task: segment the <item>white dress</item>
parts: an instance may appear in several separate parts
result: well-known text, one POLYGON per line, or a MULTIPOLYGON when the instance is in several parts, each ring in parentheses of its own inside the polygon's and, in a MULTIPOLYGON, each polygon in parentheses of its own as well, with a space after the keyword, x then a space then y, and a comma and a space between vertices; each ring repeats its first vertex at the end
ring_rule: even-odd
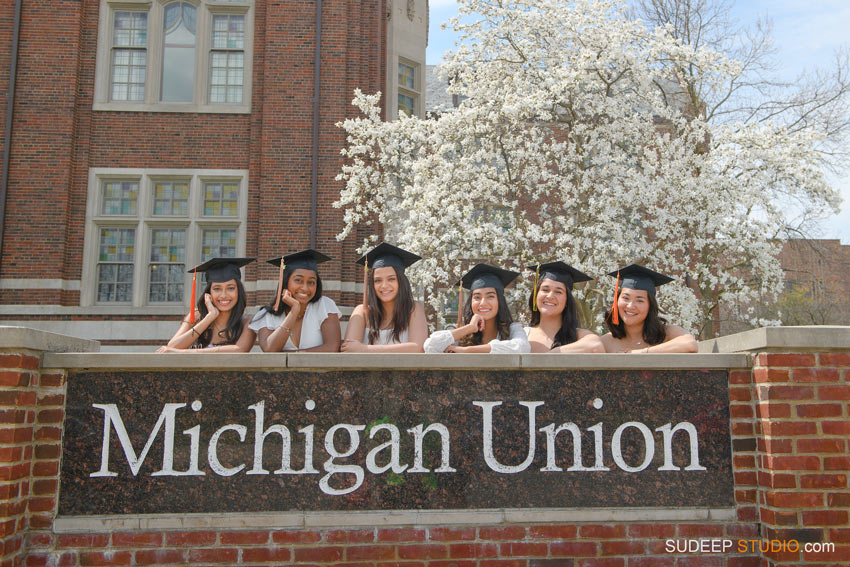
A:
MULTIPOLYGON (((527 334, 520 323, 514 322, 509 326, 509 340, 504 340, 494 339, 488 343, 491 348, 491 353, 506 354, 517 354, 530 352, 530 345, 527 338, 527 334)), ((449 330, 441 330, 434 333, 425 341, 424 346, 425 353, 440 353, 445 352, 445 349, 456 342, 449 330)))
MULTIPOLYGON (((383 329, 379 331, 379 335, 374 345, 385 345, 400 344, 410 342, 409 340, 408 329, 406 329, 399 334, 399 341, 397 342, 393 340, 392 329, 383 329)), ((364 334, 362 342, 365 345, 369 345, 369 334, 370 330, 368 327, 364 330, 364 334)))
MULTIPOLYGON (((290 336, 283 348, 284 351, 302 350, 322 345, 323 341, 321 326, 330 313, 339 316, 340 312, 334 301, 323 295, 318 301, 307 304, 306 311, 302 323, 300 343, 297 347, 293 342, 290 336)), ((262 308, 254 317, 248 327, 256 332, 264 328, 275 330, 285 320, 285 314, 275 315, 262 308)))

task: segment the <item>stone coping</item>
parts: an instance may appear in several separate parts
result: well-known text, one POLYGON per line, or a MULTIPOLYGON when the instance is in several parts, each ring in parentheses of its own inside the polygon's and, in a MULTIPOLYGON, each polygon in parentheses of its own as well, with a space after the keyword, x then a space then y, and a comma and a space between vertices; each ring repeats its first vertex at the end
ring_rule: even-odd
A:
POLYGON ((101 344, 97 341, 85 339, 19 326, 0 326, 0 349, 22 349, 38 351, 67 352, 98 352, 101 344))
POLYGON ((850 326, 790 326, 786 327, 765 327, 699 342, 699 353, 728 353, 762 351, 782 351, 787 352, 845 350, 850 350, 850 326))
POLYGON ((45 353, 42 363, 42 368, 77 369, 121 369, 126 370, 161 369, 212 369, 225 371, 295 369, 379 369, 383 368, 406 369, 616 369, 709 369, 749 368, 751 364, 750 356, 743 354, 532 354, 515 355, 501 354, 358 354, 326 353, 176 353, 164 354, 148 353, 45 353))
POLYGON ((606 522, 667 522, 710 521, 727 522, 736 520, 736 508, 553 508, 549 509, 416 510, 313 512, 290 512, 251 514, 200 514, 60 517, 54 519, 53 528, 55 533, 101 533, 105 532, 202 529, 311 529, 414 525, 508 525, 512 524, 606 522))

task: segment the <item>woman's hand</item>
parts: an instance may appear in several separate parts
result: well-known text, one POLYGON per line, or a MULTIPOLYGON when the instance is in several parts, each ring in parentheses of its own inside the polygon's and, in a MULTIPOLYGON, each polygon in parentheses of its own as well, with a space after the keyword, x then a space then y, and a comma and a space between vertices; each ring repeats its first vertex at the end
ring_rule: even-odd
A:
POLYGON ((218 317, 219 311, 215 306, 209 293, 205 293, 204 298, 206 306, 208 310, 208 315, 210 315, 213 319, 218 317))
POLYGON ((484 330, 485 325, 485 321, 481 316, 477 314, 473 314, 469 324, 471 326, 474 328, 473 332, 480 332, 484 330))
POLYGON ((167 346, 162 346, 157 349, 155 353, 170 353, 183 352, 184 349, 179 349, 171 347, 167 346))
POLYGON ((293 296, 288 289, 283 291, 282 297, 282 301, 290 307, 290 311, 295 313, 296 316, 300 312, 301 306, 300 302, 296 299, 293 296))
MULTIPOLYGON (((465 353, 468 347, 461 346, 452 344, 448 346, 445 351, 447 353, 465 353)), ((475 317, 478 315, 474 316, 475 317)))
POLYGON ((340 352, 353 353, 358 353, 367 352, 366 345, 359 341, 349 339, 342 341, 340 348, 340 352))

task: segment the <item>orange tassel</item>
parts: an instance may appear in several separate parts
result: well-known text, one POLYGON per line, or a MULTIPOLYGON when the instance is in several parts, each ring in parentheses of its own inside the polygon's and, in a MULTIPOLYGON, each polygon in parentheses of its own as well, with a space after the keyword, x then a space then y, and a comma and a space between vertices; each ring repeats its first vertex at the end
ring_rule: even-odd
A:
POLYGON ((283 259, 281 259, 279 274, 279 278, 276 295, 276 301, 273 310, 277 311, 280 305, 282 291, 283 279, 284 272, 285 266, 283 259))
POLYGON ((612 310, 612 320, 613 324, 617 325, 619 324, 618 309, 618 300, 619 278, 619 270, 618 270, 616 283, 615 288, 614 300, 612 310))
POLYGON ((195 269, 193 273, 192 288, 191 294, 190 305, 189 324, 195 324, 195 314, 196 292, 196 286, 197 270, 195 269))

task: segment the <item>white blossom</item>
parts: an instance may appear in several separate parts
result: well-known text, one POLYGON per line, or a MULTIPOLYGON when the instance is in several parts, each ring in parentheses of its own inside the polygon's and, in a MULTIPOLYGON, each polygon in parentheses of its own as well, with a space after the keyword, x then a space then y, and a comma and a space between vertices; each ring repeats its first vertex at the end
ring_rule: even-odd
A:
MULTIPOLYGON (((714 124, 688 105, 675 69, 686 63, 701 72, 707 81, 722 81, 737 70, 737 63, 714 51, 693 49, 674 40, 663 27, 652 31, 625 16, 622 3, 611 0, 460 0, 461 17, 451 22, 463 40, 440 68, 442 79, 454 78, 449 91, 465 98, 458 108, 430 119, 403 116, 393 123, 380 120, 380 94, 355 93, 354 102, 363 115, 339 123, 347 133, 346 162, 339 177, 347 182, 335 206, 344 209, 344 239, 357 227, 381 222, 389 240, 426 258, 407 271, 413 281, 424 288, 432 306, 440 311, 459 276, 479 260, 513 268, 560 259, 599 279, 575 291, 588 324, 601 331, 602 315, 613 297, 614 280, 603 274, 634 261, 677 278, 658 292, 667 319, 696 331, 706 328, 719 304, 735 310, 782 289, 782 272, 776 258, 788 203, 817 213, 835 206, 838 197, 823 176, 816 135, 805 130, 792 132, 777 124, 714 124)), ((529 271, 508 294, 516 310, 523 312, 533 279, 529 271)), ((743 309, 740 315, 754 324, 765 324, 743 309)))

